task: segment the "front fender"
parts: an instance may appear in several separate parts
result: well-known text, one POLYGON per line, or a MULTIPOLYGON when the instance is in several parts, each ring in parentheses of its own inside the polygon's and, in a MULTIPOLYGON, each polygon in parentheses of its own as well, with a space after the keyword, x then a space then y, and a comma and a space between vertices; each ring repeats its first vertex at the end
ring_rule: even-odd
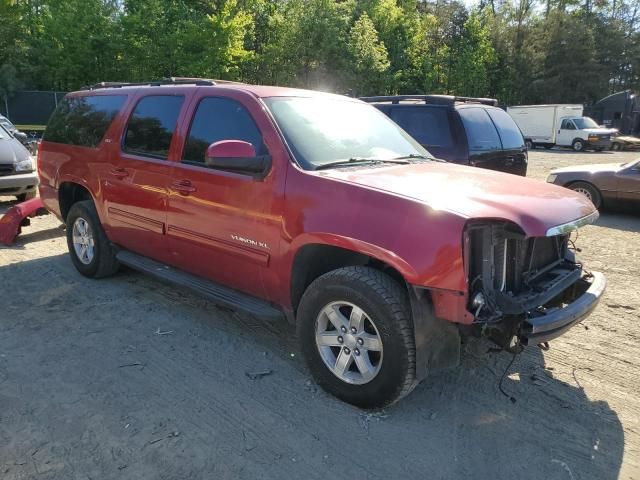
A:
POLYGON ((405 260, 393 252, 379 246, 354 238, 326 232, 303 233, 292 241, 290 251, 290 257, 288 263, 289 267, 291 267, 296 256, 302 247, 309 245, 324 245, 337 247, 357 253, 366 255, 382 262, 390 266, 399 272, 405 279, 408 283, 415 283, 419 277, 415 269, 405 260))

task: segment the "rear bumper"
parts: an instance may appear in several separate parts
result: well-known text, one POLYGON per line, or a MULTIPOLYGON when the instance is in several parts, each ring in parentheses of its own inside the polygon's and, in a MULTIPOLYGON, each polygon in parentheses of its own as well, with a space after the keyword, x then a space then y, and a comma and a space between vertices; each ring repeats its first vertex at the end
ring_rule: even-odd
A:
POLYGON ((0 177, 0 195, 19 195, 21 194, 35 191, 39 183, 37 172, 31 172, 29 173, 13 175, 0 177))
POLYGON ((552 309, 548 313, 538 316, 527 318, 521 327, 520 336, 523 344, 534 345, 546 342, 555 339, 588 316, 596 307, 606 288, 606 278, 600 272, 593 272, 590 277, 582 280, 588 283, 588 288, 578 297, 566 306, 562 308, 552 309))

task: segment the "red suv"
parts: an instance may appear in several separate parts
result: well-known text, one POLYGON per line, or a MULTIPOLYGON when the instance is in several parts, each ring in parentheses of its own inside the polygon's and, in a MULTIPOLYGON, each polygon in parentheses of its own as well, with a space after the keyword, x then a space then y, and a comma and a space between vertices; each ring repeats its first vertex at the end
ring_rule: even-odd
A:
POLYGON ((437 161, 411 137, 376 108, 353 98, 302 90, 191 79, 174 79, 150 84, 103 84, 67 95, 50 120, 39 155, 40 194, 47 207, 66 223, 69 251, 75 267, 85 276, 98 278, 116 273, 121 263, 193 289, 219 303, 262 317, 285 317, 297 328, 301 349, 317 382, 341 399, 363 407, 382 407, 406 395, 430 371, 459 363, 461 335, 485 335, 506 349, 539 344, 556 337, 592 312, 606 286, 602 274, 586 271, 575 258, 569 232, 597 218, 597 211, 584 196, 556 186, 516 176, 437 161))

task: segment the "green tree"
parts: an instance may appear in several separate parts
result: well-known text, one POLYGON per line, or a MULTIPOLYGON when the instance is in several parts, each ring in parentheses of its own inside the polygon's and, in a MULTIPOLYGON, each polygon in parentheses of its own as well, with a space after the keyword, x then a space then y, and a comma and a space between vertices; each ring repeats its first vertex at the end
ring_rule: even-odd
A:
POLYGON ((357 94, 371 95, 384 91, 387 82, 386 73, 389 69, 390 63, 385 45, 379 40, 377 32, 370 18, 365 11, 351 28, 347 47, 350 57, 353 76, 351 83, 357 94))

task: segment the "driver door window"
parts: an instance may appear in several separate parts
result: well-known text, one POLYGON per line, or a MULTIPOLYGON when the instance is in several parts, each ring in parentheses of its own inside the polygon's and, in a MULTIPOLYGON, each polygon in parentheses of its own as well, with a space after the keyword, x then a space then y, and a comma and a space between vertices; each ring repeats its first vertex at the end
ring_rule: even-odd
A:
POLYGON ((207 148, 213 143, 223 140, 240 140, 248 142, 253 145, 257 155, 266 153, 261 135, 253 119, 244 107, 235 100, 224 98, 209 97, 201 100, 192 121, 185 145, 181 162, 204 167, 207 148))

